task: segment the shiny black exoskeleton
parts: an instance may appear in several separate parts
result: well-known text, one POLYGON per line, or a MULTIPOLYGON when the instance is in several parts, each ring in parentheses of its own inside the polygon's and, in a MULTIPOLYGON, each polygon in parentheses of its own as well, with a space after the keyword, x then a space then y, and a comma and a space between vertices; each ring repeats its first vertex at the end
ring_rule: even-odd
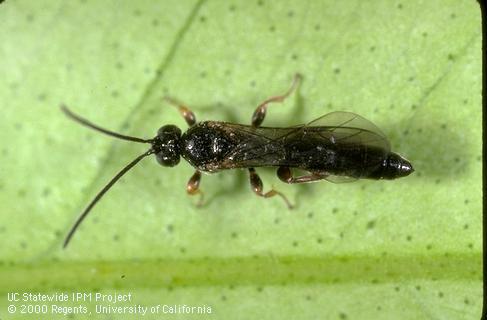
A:
POLYGON ((256 195, 266 198, 280 196, 290 209, 292 206, 285 195, 274 189, 264 192, 262 182, 255 170, 256 167, 277 167, 278 178, 287 183, 304 183, 324 180, 340 182, 363 178, 372 179, 393 179, 406 176, 414 171, 411 163, 399 155, 390 151, 390 145, 386 137, 374 124, 358 115, 348 112, 332 112, 306 124, 292 127, 260 127, 270 103, 281 102, 293 92, 301 78, 297 74, 290 89, 284 94, 267 99, 257 107, 252 117, 251 125, 246 125, 213 121, 196 122, 194 114, 184 105, 170 98, 165 99, 178 109, 190 127, 184 134, 176 125, 166 125, 160 128, 153 139, 143 139, 124 135, 104 129, 73 113, 65 107, 61 107, 66 115, 83 125, 117 138, 151 145, 150 149, 136 158, 120 171, 95 197, 78 218, 65 239, 64 246, 66 247, 77 228, 93 207, 101 198, 121 177, 141 160, 154 153, 157 160, 162 166, 171 167, 178 165, 181 156, 197 169, 186 185, 187 193, 191 195, 200 194, 200 205, 203 199, 203 195, 200 189, 201 172, 211 173, 227 169, 244 168, 248 169, 251 188, 256 195), (292 172, 292 168, 307 171, 308 174, 295 177, 292 172))
MULTIPOLYGON (((327 126, 313 126, 305 125, 294 128, 280 128, 256 127, 222 122, 206 121, 194 125, 181 136, 181 131, 174 125, 163 126, 159 131, 157 137, 152 140, 158 162, 165 166, 173 166, 179 162, 180 155, 198 170, 210 173, 227 169, 271 166, 296 168, 318 173, 335 182, 341 177, 351 178, 384 179, 393 179, 409 175, 413 170, 411 164, 398 154, 390 152, 388 142, 380 132, 367 131, 358 128, 327 126)), ((362 122, 366 120, 352 113, 338 112, 340 116, 358 119, 362 122)))

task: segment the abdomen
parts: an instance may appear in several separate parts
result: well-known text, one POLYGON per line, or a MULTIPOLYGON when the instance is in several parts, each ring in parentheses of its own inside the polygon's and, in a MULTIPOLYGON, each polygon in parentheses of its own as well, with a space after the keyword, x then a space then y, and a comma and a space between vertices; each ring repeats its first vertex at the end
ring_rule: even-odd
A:
POLYGON ((341 175, 358 178, 365 176, 370 172, 375 170, 382 165, 382 163, 387 156, 388 151, 377 148, 371 148, 370 146, 357 144, 334 144, 325 139, 305 139, 301 140, 288 141, 286 145, 286 158, 281 165, 298 168, 314 172, 324 172, 335 175, 341 175))

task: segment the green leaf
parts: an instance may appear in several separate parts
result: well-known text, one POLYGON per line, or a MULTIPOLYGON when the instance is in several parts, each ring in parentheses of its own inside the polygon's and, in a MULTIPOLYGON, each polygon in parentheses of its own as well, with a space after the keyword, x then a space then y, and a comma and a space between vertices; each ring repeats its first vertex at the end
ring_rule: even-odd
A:
MULTIPOLYGON (((176 313, 145 315, 150 318, 170 317, 186 319, 189 312, 204 311, 203 318, 222 319, 425 319, 473 319, 481 313, 481 37, 479 8, 473 1, 380 1, 163 1, 52 1, 9 1, 0 5, 0 88, 1 116, 0 219, 0 292, 6 298, 8 293, 92 293, 92 301, 47 302, 48 314, 21 314, 22 304, 31 302, 0 300, 0 318, 65 318, 64 314, 53 314, 53 306, 84 306, 93 314, 73 314, 73 318, 102 317, 120 318, 118 314, 98 315, 96 305, 108 306, 108 302, 95 301, 95 294, 131 293, 131 299, 113 306, 167 306, 176 306, 176 313), (115 140, 82 127, 66 118, 58 108, 62 104, 105 128, 139 137, 151 138, 162 124, 172 123, 187 128, 177 111, 160 99, 167 94, 185 102, 200 120, 219 120, 248 123, 256 106, 267 98, 287 90, 296 71, 305 76, 297 93, 283 103, 270 106, 264 124, 271 126, 287 126, 304 123, 329 112, 339 110, 356 112, 377 124, 390 139, 394 150, 410 159, 416 170, 412 176, 394 181, 361 181, 350 184, 285 185, 276 178, 274 169, 258 168, 266 191, 273 187, 286 194, 298 207, 290 212, 280 198, 262 199, 250 192, 246 171, 226 172, 203 177, 201 188, 205 192, 206 206, 197 209, 196 199, 186 196, 185 185, 194 170, 185 162, 174 168, 162 168, 152 159, 143 161, 123 178, 92 211, 65 251, 61 242, 78 214, 111 177, 148 146, 115 140), (8 313, 9 304, 17 307, 16 313, 8 313)), ((127 308, 123 318, 136 318, 127 308)), ((59 309, 68 314, 77 310, 59 309)))

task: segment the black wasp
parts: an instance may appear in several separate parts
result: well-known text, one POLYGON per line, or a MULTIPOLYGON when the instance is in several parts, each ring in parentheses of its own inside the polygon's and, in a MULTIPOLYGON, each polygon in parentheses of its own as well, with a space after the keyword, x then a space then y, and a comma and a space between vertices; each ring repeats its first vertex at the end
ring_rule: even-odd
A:
POLYGON ((278 167, 277 174, 280 180, 290 184, 312 182, 324 179, 333 182, 349 181, 362 178, 373 179, 393 179, 406 176, 414 171, 410 162, 396 153, 390 151, 390 144, 386 137, 373 123, 354 113, 337 111, 322 116, 306 124, 286 128, 274 127, 261 127, 268 105, 275 102, 281 102, 295 90, 301 78, 300 74, 296 74, 293 83, 285 94, 269 98, 259 105, 252 116, 251 125, 246 125, 215 121, 196 122, 195 115, 189 108, 173 99, 166 98, 167 102, 177 107, 190 128, 184 134, 176 125, 163 125, 153 139, 143 139, 124 135, 104 129, 75 114, 63 106, 62 109, 67 116, 85 126, 120 139, 151 144, 150 149, 136 158, 120 171, 95 197, 78 218, 65 239, 64 247, 66 247, 79 225, 98 201, 121 177, 141 160, 154 153, 161 166, 172 167, 178 164, 181 156, 197 169, 187 184, 187 193, 191 195, 199 194, 202 202, 202 193, 199 188, 202 172, 211 173, 227 169, 248 168, 251 188, 256 195, 266 198, 280 196, 290 209, 292 206, 285 195, 274 189, 264 193, 262 182, 255 170, 256 167, 278 167), (290 168, 305 170, 307 174, 295 177, 290 168))

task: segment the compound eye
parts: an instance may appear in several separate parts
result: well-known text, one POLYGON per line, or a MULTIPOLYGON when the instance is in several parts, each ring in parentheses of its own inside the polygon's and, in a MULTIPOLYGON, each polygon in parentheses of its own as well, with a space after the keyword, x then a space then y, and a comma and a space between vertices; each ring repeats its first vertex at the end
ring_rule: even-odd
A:
POLYGON ((173 125, 166 125, 164 126, 163 126, 158 130, 157 135, 160 137, 169 137, 176 138, 181 136, 181 131, 177 126, 173 125))
POLYGON ((163 151, 156 154, 156 158, 159 164, 163 165, 161 166, 171 167, 175 166, 180 162, 180 158, 179 154, 174 153, 167 150, 163 151))

